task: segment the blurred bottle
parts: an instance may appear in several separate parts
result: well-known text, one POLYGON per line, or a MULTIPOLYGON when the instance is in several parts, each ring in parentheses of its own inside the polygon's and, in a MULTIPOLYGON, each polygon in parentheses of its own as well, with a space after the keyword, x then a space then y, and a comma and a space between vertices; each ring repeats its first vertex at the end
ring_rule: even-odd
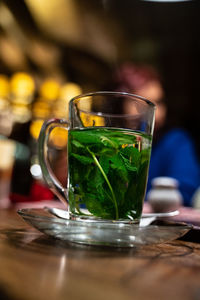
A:
POLYGON ((9 99, 10 93, 10 86, 8 77, 2 74, 0 74, 0 134, 4 136, 8 136, 11 134, 13 123, 13 119, 12 115, 11 110, 9 99))
POLYGON ((11 186, 12 176, 14 161, 15 151, 16 147, 15 142, 8 139, 0 139, 0 209, 5 208, 9 208, 11 204, 10 199, 10 190, 11 186))
POLYGON ((30 74, 22 72, 18 72, 13 74, 10 79, 10 107, 13 120, 13 126, 12 131, 9 137, 16 142, 17 148, 16 155, 13 168, 13 172, 11 188, 11 197, 13 202, 17 201, 21 201, 24 199, 28 199, 29 192, 31 187, 32 179, 30 172, 30 159, 31 159, 29 126, 32 116, 32 102, 34 101, 35 93, 35 83, 33 78, 30 74))
POLYGON ((33 79, 29 74, 20 72, 21 73, 16 73, 11 77, 10 84, 10 92, 11 108, 14 119, 15 124, 22 124, 26 123, 30 121, 32 116, 31 111, 31 103, 33 102, 34 98, 35 84, 33 79))
POLYGON ((179 190, 178 189, 178 182, 176 179, 169 177, 158 177, 153 179, 151 183, 152 187, 147 194, 147 200, 151 206, 154 212, 168 212, 176 210, 182 205, 183 201, 182 196, 179 190))
POLYGON ((200 186, 199 186, 193 196, 192 201, 192 206, 195 208, 200 209, 200 186))

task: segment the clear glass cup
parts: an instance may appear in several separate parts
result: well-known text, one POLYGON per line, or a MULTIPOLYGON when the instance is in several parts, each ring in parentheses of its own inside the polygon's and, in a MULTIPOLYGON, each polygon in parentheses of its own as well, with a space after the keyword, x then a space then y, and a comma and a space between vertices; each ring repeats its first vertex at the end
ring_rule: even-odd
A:
POLYGON ((50 188, 68 207, 70 218, 75 220, 129 222, 138 223, 141 217, 146 188, 151 150, 155 113, 155 105, 149 101, 139 96, 127 93, 117 92, 96 92, 78 96, 72 99, 69 104, 69 120, 59 119, 51 119, 44 123, 39 136, 39 160, 43 174, 43 176, 50 188), (48 157, 48 144, 50 132, 56 127, 62 127, 66 129, 66 135, 68 135, 68 144, 66 154, 68 158, 68 182, 67 187, 62 186, 51 169, 48 157))

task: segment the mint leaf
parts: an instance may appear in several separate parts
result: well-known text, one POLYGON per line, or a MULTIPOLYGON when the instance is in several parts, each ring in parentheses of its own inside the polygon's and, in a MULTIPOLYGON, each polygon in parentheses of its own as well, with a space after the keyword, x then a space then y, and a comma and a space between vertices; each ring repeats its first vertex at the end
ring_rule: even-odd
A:
POLYGON ((104 155, 105 156, 100 156, 99 162, 102 167, 103 171, 104 169, 105 174, 109 174, 108 173, 110 166, 110 161, 109 157, 108 157, 104 155))
POLYGON ((69 196, 70 198, 70 209, 72 213, 81 215, 81 205, 84 205, 92 215, 107 219, 129 218, 133 219, 139 217, 141 213, 150 155, 151 148, 150 147, 151 138, 137 132, 126 130, 121 130, 110 128, 92 127, 90 128, 70 130, 69 137, 69 171, 71 191, 69 196))
POLYGON ((137 171, 137 167, 134 166, 130 161, 130 159, 125 158, 122 153, 120 154, 125 166, 127 169, 127 170, 132 171, 137 171))
POLYGON ((102 135, 100 138, 102 143, 106 146, 109 147, 116 149, 119 147, 118 142, 115 140, 102 135))
POLYGON ((86 164, 90 164, 94 162, 93 159, 92 159, 89 157, 73 153, 71 155, 78 160, 83 164, 88 165, 86 164))
POLYGON ((72 140, 72 143, 75 147, 80 148, 84 148, 84 144, 83 146, 79 141, 75 140, 72 140))
POLYGON ((96 144, 101 143, 101 138, 100 140, 101 135, 98 131, 94 132, 95 131, 83 130, 75 130, 70 132, 72 133, 73 132, 73 139, 78 140, 79 143, 84 144, 96 144))

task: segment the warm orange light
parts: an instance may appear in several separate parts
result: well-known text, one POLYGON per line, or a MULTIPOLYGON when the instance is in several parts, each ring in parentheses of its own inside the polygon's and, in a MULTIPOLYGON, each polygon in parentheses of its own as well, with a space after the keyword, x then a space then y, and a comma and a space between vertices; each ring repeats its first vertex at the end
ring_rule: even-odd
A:
POLYGON ((44 121, 39 119, 40 120, 36 120, 31 123, 30 128, 29 130, 31 135, 34 139, 38 139, 40 132, 42 126, 44 121))
POLYGON ((57 101, 53 107, 53 111, 52 113, 53 117, 59 118, 63 118, 68 119, 68 104, 64 101, 58 101, 58 103, 57 101))
POLYGON ((12 105, 11 107, 11 111, 13 115, 14 121, 20 123, 25 123, 29 121, 31 119, 32 115, 30 107, 26 105, 21 105, 17 104, 19 105, 12 105))
POLYGON ((54 128, 51 133, 50 136, 50 140, 54 145, 55 146, 58 148, 62 148, 66 146, 67 145, 68 135, 67 130, 63 128, 54 128))
POLYGON ((50 107, 48 103, 44 101, 40 100, 38 100, 38 101, 34 103, 32 110, 32 113, 34 117, 41 118, 48 118, 50 115, 50 107))
POLYGON ((0 74, 0 98, 7 98, 9 93, 9 81, 7 77, 7 76, 0 74))
POLYGON ((0 111, 4 111, 8 109, 9 107, 9 103, 5 98, 1 98, 1 95, 0 98, 0 111))
POLYGON ((53 101, 57 99, 59 95, 60 89, 60 85, 55 80, 51 79, 46 79, 42 85, 41 84, 40 91, 40 96, 45 99, 48 100, 53 101))
POLYGON ((77 84, 72 82, 69 82, 67 83, 61 87, 60 94, 59 98, 63 100, 69 101, 74 97, 79 95, 83 92, 82 91, 81 87, 77 84))
POLYGON ((82 93, 82 91, 81 87, 77 84, 72 82, 69 82, 67 83, 61 87, 58 102, 57 100, 53 107, 53 111, 52 113, 54 117, 60 118, 64 118, 68 119, 68 114, 69 108, 68 110, 69 102, 73 97, 74 97, 82 93))
POLYGON ((84 126, 88 127, 89 126, 104 126, 105 124, 104 117, 100 116, 96 116, 87 114, 83 112, 81 112, 80 115, 81 120, 84 126))
POLYGON ((32 95, 33 91, 34 93, 35 86, 34 81, 30 75, 26 73, 20 72, 19 73, 15 73, 11 78, 10 82, 11 88, 11 92, 19 97, 24 97, 32 95))

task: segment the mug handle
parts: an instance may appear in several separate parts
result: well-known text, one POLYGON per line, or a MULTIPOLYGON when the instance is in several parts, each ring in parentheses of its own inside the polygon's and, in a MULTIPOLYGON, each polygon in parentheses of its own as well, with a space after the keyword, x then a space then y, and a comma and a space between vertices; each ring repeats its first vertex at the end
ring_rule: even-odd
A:
POLYGON ((61 127, 65 129, 69 130, 69 123, 67 120, 61 119, 55 119, 55 118, 44 122, 41 129, 38 141, 38 147, 39 161, 43 176, 48 186, 53 193, 66 205, 68 202, 67 196, 68 194, 68 189, 63 187, 62 185, 56 177, 51 168, 50 165, 48 158, 48 145, 47 145, 51 131, 56 127, 61 127))

